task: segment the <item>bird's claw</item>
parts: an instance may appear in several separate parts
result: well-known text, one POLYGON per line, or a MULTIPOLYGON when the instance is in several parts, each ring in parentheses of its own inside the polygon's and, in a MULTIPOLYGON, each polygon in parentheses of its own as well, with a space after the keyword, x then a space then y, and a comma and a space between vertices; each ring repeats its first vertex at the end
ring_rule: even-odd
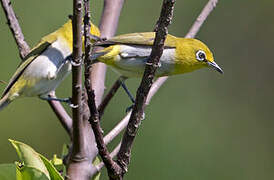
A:
POLYGON ((133 108, 134 106, 134 104, 132 104, 132 105, 126 108, 126 113, 130 112, 133 108))

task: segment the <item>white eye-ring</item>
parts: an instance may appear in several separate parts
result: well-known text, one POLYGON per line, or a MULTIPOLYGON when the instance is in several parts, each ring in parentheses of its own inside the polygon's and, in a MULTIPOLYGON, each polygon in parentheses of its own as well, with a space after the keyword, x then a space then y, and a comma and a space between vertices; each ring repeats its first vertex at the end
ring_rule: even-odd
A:
POLYGON ((199 49, 196 53, 196 59, 199 61, 205 61, 206 59, 206 55, 204 51, 200 50, 199 49))

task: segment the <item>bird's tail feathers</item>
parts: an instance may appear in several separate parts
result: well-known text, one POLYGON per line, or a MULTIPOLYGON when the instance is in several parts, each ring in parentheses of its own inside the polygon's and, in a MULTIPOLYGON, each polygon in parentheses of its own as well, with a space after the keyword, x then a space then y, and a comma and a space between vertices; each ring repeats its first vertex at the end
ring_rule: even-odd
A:
POLYGON ((8 105, 11 101, 9 97, 9 93, 8 93, 0 99, 0 111, 8 105))

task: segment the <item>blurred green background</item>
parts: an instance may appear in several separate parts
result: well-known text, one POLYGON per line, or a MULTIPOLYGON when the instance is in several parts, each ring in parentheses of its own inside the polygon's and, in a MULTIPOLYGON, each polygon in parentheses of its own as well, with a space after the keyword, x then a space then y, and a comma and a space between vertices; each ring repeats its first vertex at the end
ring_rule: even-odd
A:
MULTIPOLYGON (((213 50, 216 62, 224 69, 225 74, 221 75, 209 69, 204 69, 188 74, 170 77, 154 98, 146 110, 146 118, 143 122, 134 145, 132 159, 126 179, 134 180, 147 179, 228 180, 263 180, 274 179, 274 118, 273 114, 274 100, 273 96, 274 88, 273 70, 274 66, 273 50, 274 46, 274 25, 273 21, 274 13, 274 1, 268 0, 255 0, 241 1, 221 1, 202 27, 197 37, 205 42, 213 50)), ((16 100, 0 113, 0 163, 12 162, 17 160, 16 153, 8 142, 8 138, 23 141, 48 157, 56 153, 60 154, 63 143, 69 142, 67 135, 46 102, 41 101, 37 98, 27 98, 16 100)), ((72 3, 65 0, 29 0, 27 1, 13 1, 13 6, 18 17, 27 42, 33 46, 43 36, 55 30, 67 20, 67 15, 72 13, 72 3)), ((134 32, 151 31, 155 24, 159 15, 162 1, 150 1, 141 0, 137 1, 126 1, 121 16, 117 34, 134 32)), ((15 43, 7 25, 2 8, 0 14, 0 79, 7 81, 11 77, 20 61, 15 43)), ((169 33, 178 36, 184 36, 207 1, 203 0, 177 0, 175 7, 173 22, 169 29, 169 33)), ((102 126, 107 133, 125 114, 125 109, 131 104, 123 90, 119 92, 107 109, 102 126)), ((102 0, 93 0, 92 5, 94 23, 98 24, 102 8, 102 0)), ((60 98, 69 96, 71 91, 70 78, 65 81, 58 89, 57 94, 60 98)), ((106 85, 108 89, 118 76, 110 70, 107 75, 106 85)), ((141 80, 133 79, 126 82, 134 93, 141 80)), ((0 90, 4 90, 4 85, 0 84, 0 90)))

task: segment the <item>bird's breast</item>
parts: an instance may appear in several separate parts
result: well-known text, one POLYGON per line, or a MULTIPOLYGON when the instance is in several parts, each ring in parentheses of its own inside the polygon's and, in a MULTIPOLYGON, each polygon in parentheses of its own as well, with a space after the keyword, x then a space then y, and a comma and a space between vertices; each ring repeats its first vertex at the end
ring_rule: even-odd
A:
POLYGON ((70 47, 61 39, 59 39, 53 43, 40 55, 34 59, 31 63, 26 69, 20 78, 21 80, 26 81, 25 94, 27 96, 31 96, 43 94, 48 93, 56 88, 63 79, 67 76, 71 69, 71 65, 69 61, 66 60, 66 57, 70 55, 71 53, 70 47))

